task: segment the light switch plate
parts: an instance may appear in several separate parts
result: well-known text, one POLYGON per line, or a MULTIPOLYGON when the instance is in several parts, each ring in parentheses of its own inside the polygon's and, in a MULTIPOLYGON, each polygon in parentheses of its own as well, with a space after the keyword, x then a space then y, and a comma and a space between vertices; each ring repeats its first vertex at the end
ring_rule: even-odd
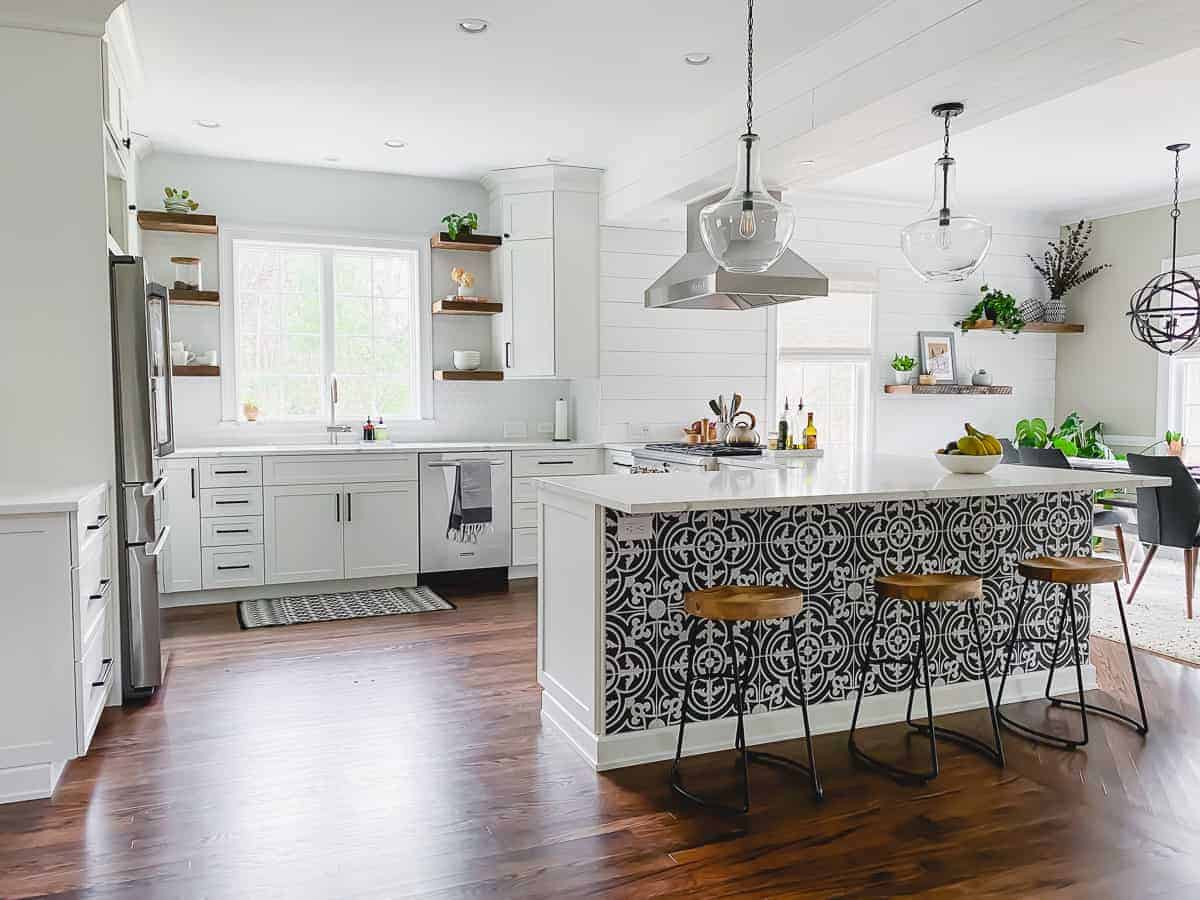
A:
POLYGON ((653 539, 653 515, 627 515, 619 518, 617 524, 617 539, 628 541, 649 540, 653 539))
POLYGON ((648 425, 639 423, 628 423, 628 436, 630 440, 637 441, 648 441, 650 437, 650 430, 648 425))
POLYGON ((539 422, 537 425, 537 433, 545 435, 553 435, 555 430, 554 422, 539 422))
POLYGON ((523 421, 506 421, 503 425, 503 434, 506 439, 519 439, 527 437, 527 424, 523 421))

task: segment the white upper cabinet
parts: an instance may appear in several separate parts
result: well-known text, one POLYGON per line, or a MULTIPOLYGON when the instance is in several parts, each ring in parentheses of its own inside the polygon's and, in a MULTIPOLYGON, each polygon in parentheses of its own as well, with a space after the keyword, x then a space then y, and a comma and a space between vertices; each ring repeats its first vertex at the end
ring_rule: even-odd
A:
POLYGON ((482 180, 491 193, 490 211, 499 216, 504 245, 493 256, 493 281, 505 311, 494 320, 494 355, 507 378, 594 377, 598 372, 599 208, 600 175, 596 170, 556 166, 541 166, 491 173, 482 180))
POLYGON ((507 195, 502 198, 501 205, 502 236, 505 241, 520 241, 554 237, 554 194, 550 191, 540 191, 532 193, 507 195))
POLYGON ((131 142, 127 89, 119 65, 106 39, 102 44, 102 78, 104 123, 118 155, 123 162, 128 154, 131 142))

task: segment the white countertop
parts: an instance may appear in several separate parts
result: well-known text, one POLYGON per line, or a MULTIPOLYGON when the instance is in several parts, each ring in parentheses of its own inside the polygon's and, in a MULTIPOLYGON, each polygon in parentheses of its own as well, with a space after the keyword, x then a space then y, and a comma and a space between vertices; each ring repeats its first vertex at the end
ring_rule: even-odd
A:
POLYGON ((958 475, 947 472, 931 457, 875 456, 858 469, 820 459, 799 465, 768 469, 729 467, 717 472, 679 472, 638 475, 619 474, 538 479, 539 490, 634 514, 701 509, 756 507, 994 495, 1157 486, 1169 485, 1169 479, 1088 471, 1002 465, 985 475, 958 475))
POLYGON ((0 483, 0 515, 18 515, 74 512, 78 511, 83 501, 102 491, 107 491, 109 485, 102 483, 77 485, 32 487, 27 485, 10 485, 0 483))
POLYGON ((279 444, 215 446, 178 448, 167 458, 260 455, 303 455, 337 453, 421 452, 448 452, 599 449, 606 447, 603 443, 539 441, 514 442, 508 441, 452 442, 358 442, 339 443, 279 444))

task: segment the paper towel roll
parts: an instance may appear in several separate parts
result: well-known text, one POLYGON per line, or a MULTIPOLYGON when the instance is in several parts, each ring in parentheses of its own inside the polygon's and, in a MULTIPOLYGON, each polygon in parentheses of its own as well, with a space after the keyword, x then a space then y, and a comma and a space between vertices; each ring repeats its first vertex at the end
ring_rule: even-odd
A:
POLYGON ((555 417, 554 440, 559 441, 566 441, 570 440, 569 424, 569 408, 568 401, 561 398, 555 402, 555 417))

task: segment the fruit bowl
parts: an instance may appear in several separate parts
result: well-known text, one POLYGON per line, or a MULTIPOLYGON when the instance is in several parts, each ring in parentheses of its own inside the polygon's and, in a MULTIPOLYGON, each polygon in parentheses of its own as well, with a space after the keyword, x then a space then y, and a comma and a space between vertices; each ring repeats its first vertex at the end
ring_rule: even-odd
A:
POLYGON ((943 467, 951 472, 959 474, 985 474, 997 466, 1003 459, 1002 454, 990 455, 973 455, 938 452, 933 455, 943 467))

